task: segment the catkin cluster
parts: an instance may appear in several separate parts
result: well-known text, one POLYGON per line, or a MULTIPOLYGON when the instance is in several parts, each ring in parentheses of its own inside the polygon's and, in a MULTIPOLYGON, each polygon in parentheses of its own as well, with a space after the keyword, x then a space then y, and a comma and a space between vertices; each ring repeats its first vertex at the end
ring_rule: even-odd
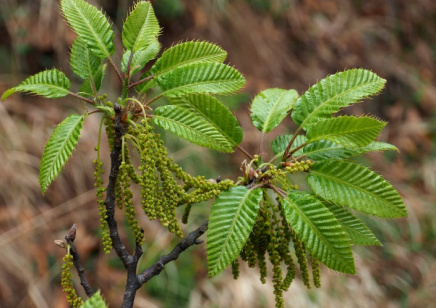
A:
MULTIPOLYGON (((240 254, 241 259, 248 263, 249 268, 258 265, 260 272, 260 279, 262 283, 266 283, 267 272, 266 257, 268 253, 268 258, 272 266, 272 280, 274 288, 276 307, 284 307, 283 292, 287 291, 296 275, 296 266, 294 260, 294 256, 296 257, 304 284, 310 289, 311 285, 309 279, 308 258, 305 245, 291 228, 285 218, 282 205, 280 198, 277 199, 277 203, 273 203, 269 197, 264 197, 253 228, 240 254), (295 253, 291 253, 291 245, 293 243, 295 253)), ((316 287, 320 287, 320 276, 319 261, 312 257, 312 262, 313 282, 316 287)), ((239 271, 237 265, 237 259, 232 264, 233 277, 237 278, 239 271)))
MULTIPOLYGON (((130 183, 139 184, 140 190, 141 204, 144 212, 150 220, 157 220, 171 232, 182 238, 183 234, 180 228, 176 215, 176 208, 184 206, 182 222, 187 223, 192 204, 215 198, 220 192, 233 186, 233 182, 229 180, 222 181, 206 180, 203 176, 194 177, 188 174, 170 158, 162 140, 147 119, 143 119, 140 123, 127 126, 124 138, 122 157, 115 188, 116 203, 119 209, 124 209, 128 223, 137 243, 143 244, 143 232, 139 226, 133 201, 133 191, 130 183), (133 148, 137 150, 140 156, 140 164, 136 169, 132 164, 126 141, 131 141, 133 148)), ((101 166, 98 161, 95 181, 98 189, 99 202, 102 206, 100 210, 101 214, 103 235, 105 235, 106 225, 104 225, 106 216, 102 195, 105 189, 101 188, 102 182, 100 176, 102 172, 101 166)), ((112 119, 106 118, 104 123, 109 142, 109 148, 113 152, 115 132, 112 119)), ((112 245, 104 238, 105 248, 107 244, 112 245)))
POLYGON ((71 254, 67 253, 63 259, 64 263, 62 267, 61 279, 61 283, 63 288, 63 291, 66 293, 68 302, 73 308, 76 308, 80 307, 83 303, 82 299, 78 296, 74 288, 72 281, 71 269, 73 265, 72 261, 73 257, 71 254))

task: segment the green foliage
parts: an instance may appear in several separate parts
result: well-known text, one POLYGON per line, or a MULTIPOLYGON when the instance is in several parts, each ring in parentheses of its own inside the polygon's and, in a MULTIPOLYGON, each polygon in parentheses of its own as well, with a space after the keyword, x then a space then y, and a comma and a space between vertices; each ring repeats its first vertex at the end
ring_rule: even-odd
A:
MULTIPOLYGON (((253 155, 239 146, 244 135, 236 116, 212 94, 230 94, 242 89, 246 79, 233 67, 223 64, 228 53, 215 44, 196 41, 181 43, 170 48, 135 82, 131 77, 157 56, 161 47, 157 37, 161 30, 149 1, 138 1, 124 23, 122 38, 126 50, 121 60, 121 71, 125 73, 124 79, 110 57, 114 53, 113 32, 103 13, 83 0, 61 0, 62 12, 78 36, 71 49, 70 67, 84 81, 78 93, 70 92, 70 82, 63 73, 55 69, 44 71, 28 78, 3 94, 2 101, 17 91, 28 92, 50 98, 62 97, 69 94, 95 107, 93 114, 103 114, 98 140, 96 166, 94 177, 104 250, 109 253, 113 244, 110 236, 108 208, 103 195, 105 191, 102 176, 104 172, 100 158, 100 136, 104 123, 110 151, 120 151, 121 166, 115 184, 108 187, 107 195, 112 194, 119 208, 125 209, 128 224, 138 246, 143 243, 143 234, 133 202, 134 193, 130 183, 139 184, 142 208, 150 220, 156 219, 171 232, 183 238, 176 214, 177 207, 185 207, 182 222, 187 223, 193 204, 216 198, 211 211, 207 236, 207 251, 209 276, 215 276, 231 264, 235 278, 239 275, 238 264, 241 259, 251 267, 259 266, 260 280, 266 283, 267 259, 271 264, 276 307, 284 307, 283 294, 296 276, 296 257, 304 284, 311 289, 308 261, 310 255, 313 274, 313 285, 320 287, 320 262, 336 271, 352 274, 356 272, 351 245, 382 245, 369 229, 345 207, 384 218, 407 217, 407 212, 401 197, 394 187, 373 171, 344 159, 371 151, 398 150, 394 145, 374 141, 386 123, 370 117, 331 116, 341 109, 379 92, 386 81, 365 69, 352 69, 324 78, 299 97, 296 90, 266 89, 255 97, 251 106, 251 119, 254 126, 262 132, 259 155, 253 155), (194 144, 229 153, 236 147, 250 159, 242 162, 236 184, 229 180, 206 180, 203 176, 193 177, 172 161, 163 142, 155 132, 156 125, 194 144), (123 89, 115 103, 108 101, 106 94, 98 96, 107 64, 100 63, 106 57, 118 74, 123 89), (264 135, 279 125, 289 113, 298 127, 293 135, 286 134, 278 137, 270 145, 275 156, 268 161, 262 152, 264 135), (308 183, 314 193, 298 191, 298 185, 294 181, 294 173, 308 173, 308 183), (132 162, 127 142, 139 153, 140 163, 136 169, 132 162), (154 108, 148 107, 162 96, 167 96, 172 104, 154 108), (147 101, 148 89, 158 85, 163 93, 147 101), (134 86, 139 95, 129 95, 134 86)), ((79 138, 86 114, 82 116, 73 114, 57 126, 46 145, 41 162, 40 185, 43 194, 70 157, 79 138)), ((72 256, 68 253, 61 280, 70 303, 76 307, 83 303, 73 289, 70 272, 72 256)), ((107 307, 98 292, 81 307, 107 307)))
POLYGON ((153 123, 165 129, 170 131, 180 137, 195 144, 207 147, 224 152, 233 152, 232 148, 227 139, 213 124, 188 109, 182 107, 169 105, 167 106, 158 107, 155 111, 153 119, 153 123))
POLYGON ((382 142, 373 142, 363 147, 358 147, 348 148, 343 145, 334 143, 333 141, 327 140, 320 140, 309 144, 303 148, 305 155, 314 160, 318 161, 328 159, 330 158, 343 159, 373 151, 399 151, 396 147, 390 144, 382 142))
POLYGON ((351 116, 344 116, 328 119, 323 119, 308 127, 306 136, 309 142, 321 140, 330 140, 348 147, 360 147, 365 146, 372 142, 377 137, 381 130, 387 123, 382 122, 370 117, 362 117, 358 118, 351 116))
MULTIPOLYGON (((291 140, 293 136, 294 135, 283 135, 278 137, 272 142, 271 146, 274 154, 277 155, 283 155, 284 151, 285 151, 287 146, 291 140)), ((305 143, 306 141, 306 137, 302 135, 298 135, 295 140, 291 149, 292 149, 301 145, 305 143)), ((301 149, 297 151, 293 154, 296 156, 303 154, 303 150, 301 149)))
POLYGON ((374 95, 381 91, 386 81, 375 74, 369 71, 362 69, 352 69, 337 73, 322 80, 313 86, 298 99, 292 111, 292 118, 296 124, 305 129, 311 124, 317 121, 321 118, 330 118, 332 114, 338 112, 341 108, 346 107, 353 103, 357 103, 361 99, 374 95))
POLYGON ((313 191, 318 195, 327 200, 343 206, 347 206, 362 212, 385 218, 392 218, 407 217, 406 209, 401 197, 392 185, 374 172, 365 167, 351 162, 329 159, 315 164, 311 169, 308 182, 313 191))
POLYGON ((243 186, 233 187, 228 191, 221 192, 219 196, 215 199, 209 219, 209 228, 207 234, 207 253, 209 272, 210 277, 215 276, 230 264, 239 254, 253 227, 262 195, 262 189, 249 189, 243 186))
POLYGON ((200 62, 213 62, 222 63, 228 54, 218 46, 207 42, 190 41, 184 43, 178 44, 163 52, 162 56, 158 59, 151 69, 143 74, 140 79, 142 79, 155 74, 155 78, 146 83, 141 84, 136 87, 136 90, 141 93, 145 92, 156 85, 156 80, 158 76, 165 74, 177 68, 190 64, 200 62))
POLYGON ((87 97, 92 97, 97 96, 97 92, 100 90, 102 83, 106 67, 106 64, 100 66, 99 67, 96 72, 91 75, 86 79, 84 81, 81 87, 79 92, 83 95, 87 97))
POLYGON ((313 256, 314 256, 328 267, 337 271, 349 274, 355 274, 354 258, 351 249, 350 242, 344 230, 335 217, 323 204, 323 203, 310 194, 291 191, 288 194, 288 198, 283 200, 284 211, 286 219, 301 240, 307 247, 313 256))
POLYGON ((80 308, 106 308, 108 307, 105 302, 100 293, 100 291, 98 291, 81 305, 80 308))
POLYGON ((201 62, 180 67, 158 77, 157 82, 163 92, 162 94, 169 97, 173 97, 191 93, 231 94, 241 89, 245 83, 245 78, 235 69, 224 64, 209 62, 205 63, 201 62))
POLYGON ((45 147, 41 162, 39 177, 40 188, 44 195, 48 187, 61 170, 72 153, 79 139, 83 123, 86 115, 81 116, 74 114, 68 117, 57 126, 50 137, 45 147))
POLYGON ((237 145, 242 141, 243 133, 238 121, 228 108, 214 97, 203 94, 192 94, 184 96, 171 98, 171 104, 189 109, 193 112, 202 117, 211 124, 225 137, 227 141, 232 147, 237 145))
POLYGON ((4 102, 4 100, 11 95, 16 92, 28 92, 48 98, 58 98, 63 97, 69 94, 70 82, 68 78, 60 71, 56 69, 49 70, 43 71, 32 76, 23 81, 21 84, 6 91, 1 98, 4 102))
POLYGON ((72 28, 78 35, 86 45, 89 50, 101 59, 108 58, 113 54, 115 50, 113 42, 114 34, 109 23, 103 13, 97 9, 97 8, 82 0, 61 0, 61 9, 63 14, 72 28))
MULTIPOLYGON (((154 39, 146 49, 136 52, 133 55, 131 63, 131 70, 130 74, 133 75, 142 70, 147 63, 152 60, 156 57, 160 50, 161 46, 157 39, 154 39)), ((127 65, 132 51, 128 50, 123 54, 121 65, 122 72, 127 73, 127 65)))
POLYGON ((294 90, 287 90, 274 88, 261 91, 254 99, 251 106, 251 119, 255 127, 265 134, 280 124, 294 104, 298 97, 298 93, 294 90))
POLYGON ((152 5, 147 1, 140 1, 136 3, 134 8, 124 23, 122 34, 122 40, 125 47, 132 52, 137 52, 146 49, 155 39, 159 35, 160 29, 158 21, 156 17, 152 5))
POLYGON ((343 207, 332 203, 327 202, 323 202, 324 206, 326 206, 330 212, 332 212, 345 231, 348 235, 350 239, 351 244, 356 245, 383 246, 382 245, 368 227, 359 219, 343 207))
POLYGON ((70 65, 72 69, 75 74, 83 79, 86 79, 92 76, 94 76, 99 69, 101 64, 101 59, 95 55, 88 49, 83 41, 78 37, 77 37, 71 49, 70 61, 70 65))

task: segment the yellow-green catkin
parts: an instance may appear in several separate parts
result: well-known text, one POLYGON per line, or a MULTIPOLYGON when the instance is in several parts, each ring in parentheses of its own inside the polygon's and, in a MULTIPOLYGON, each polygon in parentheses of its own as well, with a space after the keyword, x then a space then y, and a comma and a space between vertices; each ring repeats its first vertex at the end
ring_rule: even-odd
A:
POLYGON ((295 266, 291 252, 289 247, 292 239, 291 230, 289 224, 286 220, 283 209, 282 204, 279 199, 277 200, 280 208, 282 219, 281 224, 282 222, 282 234, 280 244, 280 250, 283 257, 284 262, 287 267, 287 272, 283 281, 282 286, 283 291, 287 291, 296 275, 296 271, 295 266))
POLYGON ((231 264, 233 277, 236 280, 239 276, 239 264, 238 259, 234 259, 236 260, 233 260, 231 264))
POLYGON ((266 282, 267 272, 266 259, 265 255, 267 251, 268 245, 270 241, 270 232, 269 234, 270 226, 270 220, 269 211, 263 207, 259 212, 259 215, 256 227, 259 238, 257 248, 256 254, 257 253, 258 264, 260 271, 260 280, 264 285, 266 282))
POLYGON ((301 272, 302 274, 303 282, 309 290, 310 288, 311 290, 311 285, 310 283, 308 266, 306 250, 304 243, 300 241, 298 237, 294 231, 292 231, 291 236, 292 234, 292 239, 294 243, 295 254, 296 254, 301 272))
POLYGON ((114 149, 115 128, 114 127, 114 120, 108 117, 105 117, 104 122, 104 124, 106 129, 106 133, 109 145, 109 148, 112 153, 114 149))
POLYGON ((103 181, 101 176, 104 172, 103 166, 103 162, 102 162, 97 159, 93 161, 96 166, 94 174, 94 185, 97 189, 96 193, 99 212, 100 225, 102 234, 103 247, 106 254, 110 253, 112 246, 112 241, 110 237, 109 228, 106 220, 107 218, 107 211, 103 199, 103 194, 106 190, 103 186, 103 181))
POLYGON ((73 308, 77 308, 81 306, 83 303, 82 299, 78 296, 75 290, 73 285, 72 280, 71 270, 73 266, 73 261, 72 263, 73 256, 68 252, 63 259, 64 263, 62 267, 61 279, 61 283, 63 288, 63 292, 65 292, 67 297, 68 302, 73 308))
POLYGON ((312 263, 311 261, 312 268, 313 282, 316 288, 320 288, 321 286, 321 275, 320 264, 319 260, 318 260, 312 256, 312 263))
POLYGON ((123 199, 125 208, 125 212, 129 227, 133 234, 138 244, 142 245, 144 240, 143 237, 143 233, 136 218, 136 213, 135 209, 133 205, 133 193, 130 187, 130 182, 131 180, 129 176, 126 163, 122 162, 119 169, 119 179, 121 183, 121 187, 123 195, 123 199))
POLYGON ((141 183, 140 181, 141 189, 141 201, 143 210, 150 220, 155 220, 158 215, 158 203, 160 200, 158 199, 159 181, 156 172, 156 155, 155 157, 156 146, 153 134, 152 126, 148 125, 147 120, 142 120, 141 123, 145 126, 138 126, 142 133, 138 136, 140 143, 144 145, 141 156, 141 166, 138 168, 141 172, 141 183))
POLYGON ((278 209, 272 204, 265 200, 266 205, 269 210, 271 210, 271 223, 269 232, 270 236, 270 240, 267 249, 269 257, 270 262, 273 266, 273 276, 272 278, 274 290, 276 306, 278 308, 284 308, 283 292, 282 288, 283 278, 283 273, 281 267, 282 256, 280 255, 279 242, 281 234, 281 230, 277 216, 278 209))
POLYGON ((190 212, 192 205, 192 203, 187 203, 189 204, 186 204, 182 218, 182 223, 187 224, 188 222, 188 220, 190 212))

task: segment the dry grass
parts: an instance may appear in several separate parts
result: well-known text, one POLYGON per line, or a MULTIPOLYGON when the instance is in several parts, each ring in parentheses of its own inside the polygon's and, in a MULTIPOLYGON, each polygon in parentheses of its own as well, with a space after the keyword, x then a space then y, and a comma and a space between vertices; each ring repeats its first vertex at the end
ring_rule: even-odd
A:
MULTIPOLYGON (((371 69, 389 81, 382 95, 373 101, 355 106, 349 111, 357 114, 372 113, 390 122, 381 138, 398 146, 401 152, 394 155, 373 154, 361 162, 369 163, 396 186, 404 197, 409 213, 408 220, 389 222, 378 220, 369 224, 385 245, 381 248, 356 249, 358 273, 355 277, 345 276, 323 269, 323 288, 307 291, 299 281, 295 281, 285 296, 288 307, 432 307, 436 299, 434 276, 436 272, 436 213, 435 209, 436 167, 434 138, 436 129, 434 122, 435 103, 436 3, 430 0, 367 1, 355 2, 342 0, 274 1, 268 12, 256 10, 245 0, 186 1, 183 15, 170 19, 160 18, 164 29, 163 46, 188 38, 203 39, 218 43, 229 52, 229 59, 248 79, 246 91, 251 97, 266 87, 296 88, 300 92, 326 75, 345 68, 360 67, 371 69), (278 10, 280 2, 290 3, 290 10, 278 10)), ((38 167, 43 147, 54 126, 73 111, 82 112, 80 103, 66 99, 50 100, 14 95, 0 106, 0 307, 68 307, 59 284, 60 262, 63 252, 53 244, 53 240, 62 238, 74 221, 79 226, 77 243, 93 286, 99 286, 113 307, 119 306, 125 276, 114 255, 104 256, 98 237, 97 214, 93 188, 92 163, 99 121, 98 116, 87 118, 83 135, 72 158, 44 197, 40 195, 38 181, 38 167)), ((68 49, 74 38, 57 13, 57 1, 8 1, 0 3, 0 92, 14 85, 27 76, 47 67, 60 67, 68 76, 72 76, 68 66, 68 49)), ((228 272, 214 279, 207 279, 204 248, 196 247, 171 266, 138 294, 135 307, 273 307, 272 284, 261 285, 256 270, 243 268, 239 280, 234 281, 228 272)), ((225 160, 212 153, 177 142, 175 149, 183 148, 173 155, 191 172, 228 175, 234 178, 243 157, 238 153, 225 160)), ((157 225, 142 217, 140 223, 146 228, 147 254, 140 266, 144 267, 173 245, 173 237, 157 225)), ((242 104, 236 112, 245 131, 243 147, 256 152, 260 135, 249 123, 247 104, 242 104)), ((119 26, 129 1, 90 1, 102 3, 119 26)), ((113 98, 116 88, 116 76, 109 74, 109 84, 104 90, 113 98)), ((286 125, 272 132, 270 141, 277 135, 292 130, 291 120, 287 120, 286 125)), ((192 209, 198 215, 208 214, 208 207, 192 209)), ((192 230, 194 222, 185 228, 192 230)))

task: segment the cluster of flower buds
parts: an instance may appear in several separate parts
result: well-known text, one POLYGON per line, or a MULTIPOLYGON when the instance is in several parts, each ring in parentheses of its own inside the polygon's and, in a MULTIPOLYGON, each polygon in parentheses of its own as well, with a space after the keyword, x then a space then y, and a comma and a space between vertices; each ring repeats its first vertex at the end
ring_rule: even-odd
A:
POLYGON ((302 160, 303 161, 293 162, 283 162, 282 164, 286 171, 290 173, 293 173, 307 171, 311 168, 310 167, 314 165, 314 162, 313 162, 309 160, 304 161, 302 160))

